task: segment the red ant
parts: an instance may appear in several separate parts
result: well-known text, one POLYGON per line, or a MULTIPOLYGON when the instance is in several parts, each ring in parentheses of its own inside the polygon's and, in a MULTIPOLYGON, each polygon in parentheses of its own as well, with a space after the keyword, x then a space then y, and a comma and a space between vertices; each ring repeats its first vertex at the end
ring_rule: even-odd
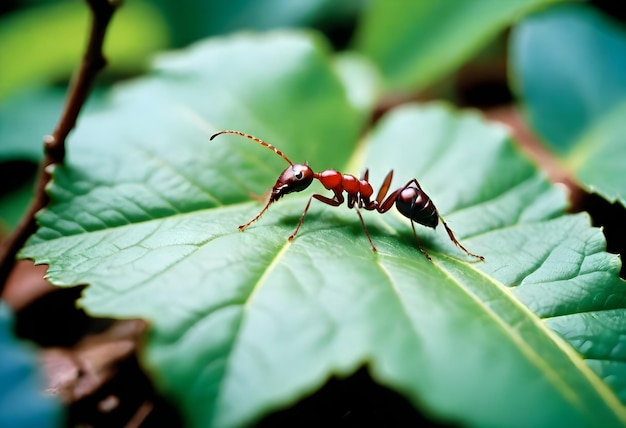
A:
POLYGON ((428 259, 432 260, 428 253, 422 248, 415 229, 414 222, 435 229, 440 219, 451 241, 467 254, 484 262, 484 257, 470 252, 458 241, 452 231, 438 212, 430 197, 422 190, 417 180, 413 179, 386 197, 394 171, 390 171, 384 180, 375 200, 370 199, 374 191, 368 180, 368 170, 366 169, 361 179, 357 179, 354 175, 341 173, 335 170, 326 170, 316 174, 307 164, 294 164, 278 149, 262 140, 239 131, 229 130, 224 130, 210 136, 210 141, 220 134, 234 134, 245 137, 272 150, 278 155, 288 162, 290 166, 284 170, 273 187, 268 201, 261 211, 251 220, 247 223, 237 228, 242 231, 259 219, 269 206, 287 194, 304 190, 316 179, 320 181, 323 186, 334 193, 334 197, 330 198, 319 194, 314 194, 310 197, 296 228, 289 237, 289 241, 294 239, 300 228, 313 198, 331 206, 339 206, 345 201, 343 191, 347 193, 347 204, 349 208, 355 208, 373 251, 377 251, 358 208, 385 213, 395 204, 399 212, 410 220, 414 235, 420 250, 428 259))

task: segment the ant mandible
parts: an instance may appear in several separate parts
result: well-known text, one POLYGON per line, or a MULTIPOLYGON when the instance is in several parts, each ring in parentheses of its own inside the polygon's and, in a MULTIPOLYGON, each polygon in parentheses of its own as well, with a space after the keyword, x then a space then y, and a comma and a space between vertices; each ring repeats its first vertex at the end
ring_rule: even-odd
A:
POLYGON ((335 170, 326 170, 316 174, 307 164, 294 164, 280 150, 260 139, 239 131, 229 130, 224 130, 211 135, 210 140, 222 134, 235 134, 249 139, 271 150, 289 163, 289 167, 282 172, 272 189, 268 202, 256 216, 247 223, 239 226, 238 230, 242 231, 259 219, 269 206, 287 194, 304 190, 316 179, 320 181, 323 186, 334 193, 334 197, 330 198, 320 194, 314 194, 310 197, 296 228, 289 237, 289 241, 293 240, 297 234, 313 199, 317 200, 334 207, 339 206, 345 201, 343 191, 347 193, 347 204, 349 208, 355 208, 363 228, 373 251, 377 251, 368 231, 359 209, 374 211, 382 214, 390 210, 394 203, 399 212, 410 220, 414 235, 420 251, 430 260, 432 260, 428 253, 422 248, 415 229, 414 222, 435 229, 440 219, 451 241, 468 255, 483 261, 484 257, 470 252, 457 240, 454 234, 439 213, 429 196, 423 191, 415 178, 396 190, 386 197, 393 175, 393 171, 389 171, 374 201, 370 199, 374 192, 372 186, 368 181, 368 169, 360 179, 350 174, 342 174, 335 170))

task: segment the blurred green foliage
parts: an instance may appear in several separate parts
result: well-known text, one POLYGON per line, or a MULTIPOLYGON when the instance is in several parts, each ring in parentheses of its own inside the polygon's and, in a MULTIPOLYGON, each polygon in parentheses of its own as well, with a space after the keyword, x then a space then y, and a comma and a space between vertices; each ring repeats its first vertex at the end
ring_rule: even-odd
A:
POLYGON ((154 0, 153 3, 159 8, 166 19, 171 33, 172 46, 177 47, 184 46, 201 38, 238 31, 261 31, 282 28, 308 27, 329 30, 353 25, 358 13, 368 4, 368 0, 262 0, 199 1, 195 0, 154 0))
MULTIPOLYGON (((50 3, 33 8, 9 13, 0 18, 0 65, 0 101, 24 88, 37 84, 67 80, 79 62, 85 45, 89 21, 88 11, 83 3, 75 1, 67 2, 63 1, 50 3)), ((104 49, 109 60, 112 72, 122 73, 137 72, 145 67, 148 55, 167 46, 168 35, 161 16, 149 2, 134 0, 123 6, 113 20, 107 36, 104 49)))
POLYGON ((374 0, 364 12, 356 37, 356 48, 374 62, 380 69, 388 88, 395 91, 412 90, 425 87, 461 65, 476 53, 522 14, 559 0, 447 1, 374 0))
POLYGON ((626 107, 626 28, 586 5, 562 5, 530 17, 515 28, 511 40, 511 72, 532 127, 583 187, 592 192, 596 192, 611 202, 617 201, 626 205, 626 107))

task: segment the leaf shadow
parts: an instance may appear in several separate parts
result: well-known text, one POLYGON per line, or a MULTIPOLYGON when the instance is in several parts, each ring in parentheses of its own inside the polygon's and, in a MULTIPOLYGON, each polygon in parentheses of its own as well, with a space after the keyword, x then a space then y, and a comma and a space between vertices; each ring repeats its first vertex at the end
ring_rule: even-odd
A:
POLYGON ((348 377, 332 377, 318 390, 289 408, 278 411, 264 418, 256 426, 260 428, 279 426, 332 426, 337 427, 370 426, 400 427, 407 426, 440 427, 449 427, 456 426, 446 422, 433 420, 416 408, 402 395, 375 382, 366 367, 362 367, 348 377))

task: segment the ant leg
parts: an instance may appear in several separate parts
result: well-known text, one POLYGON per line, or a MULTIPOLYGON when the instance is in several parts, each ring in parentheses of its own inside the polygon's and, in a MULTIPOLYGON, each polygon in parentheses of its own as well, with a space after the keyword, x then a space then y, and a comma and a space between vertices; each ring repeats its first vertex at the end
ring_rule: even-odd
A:
POLYGON ((370 235, 363 218, 358 208, 358 206, 354 207, 358 215, 362 225, 364 231, 368 239, 372 249, 374 252, 378 252, 372 240, 370 235))
POLYGON ((258 220, 267 209, 272 202, 270 198, 262 210, 251 220, 248 223, 238 226, 238 230, 243 231, 253 223, 258 220))
MULTIPOLYGON (((288 240, 291 241, 295 238, 303 222, 305 216, 310 206, 311 202, 314 198, 322 202, 332 206, 339 206, 345 201, 341 193, 336 193, 336 199, 332 199, 319 194, 314 194, 310 197, 308 202, 301 217, 297 226, 294 232, 289 236, 288 240)), ((373 251, 378 252, 372 240, 363 218, 359 210, 357 205, 353 205, 358 215, 363 228, 366 235, 373 251)))
POLYGON ((308 202, 300 219, 296 228, 292 234, 288 238, 289 242, 293 240, 297 234, 303 222, 303 221, 313 199, 314 198, 322 202, 332 206, 339 206, 344 202, 343 196, 339 193, 335 192, 335 197, 336 199, 332 199, 319 194, 314 194, 310 197, 308 202))
POLYGON ((485 260, 483 256, 477 255, 472 253, 465 248, 455 237, 453 232, 441 216, 439 214, 439 217, 449 237, 455 244, 456 245, 467 254, 480 260, 480 261, 484 261, 485 260))
POLYGON ((390 186, 392 180, 393 174, 393 170, 388 173, 388 174, 385 178, 383 183, 377 195, 376 200, 379 206, 381 204, 390 186))
POLYGON ((411 220, 411 224, 414 234, 416 241, 418 245, 419 250, 424 254, 429 261, 432 261, 432 259, 428 253, 422 247, 417 234, 416 231, 413 220, 411 220))

